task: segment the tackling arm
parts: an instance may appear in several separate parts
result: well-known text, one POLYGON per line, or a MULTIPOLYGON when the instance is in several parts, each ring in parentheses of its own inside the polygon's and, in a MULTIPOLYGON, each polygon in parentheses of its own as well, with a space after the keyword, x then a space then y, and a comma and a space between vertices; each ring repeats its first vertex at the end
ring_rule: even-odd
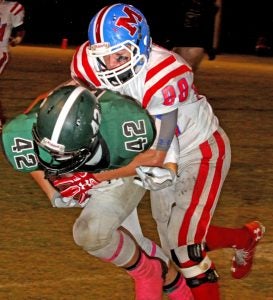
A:
POLYGON ((136 175, 136 168, 140 166, 153 166, 162 167, 164 163, 164 160, 166 155, 166 151, 151 149, 137 155, 129 164, 123 167, 111 170, 109 170, 98 173, 95 174, 95 177, 100 181, 110 180, 125 177, 136 175))
POLYGON ((135 177, 134 183, 143 187, 149 190, 158 190, 163 189, 170 186, 176 182, 177 166, 178 156, 179 150, 178 141, 176 137, 174 137, 171 146, 168 151, 164 161, 164 168, 155 167, 151 167, 141 166, 136 168, 137 175, 139 176, 135 177))
POLYGON ((136 168, 141 166, 158 167, 164 167, 164 163, 169 163, 169 167, 171 166, 173 167, 176 162, 175 155, 168 155, 166 161, 166 156, 169 149, 174 139, 174 135, 176 127, 177 121, 177 109, 166 114, 157 117, 155 122, 156 126, 157 134, 155 141, 152 147, 144 152, 139 154, 127 165, 123 167, 117 169, 106 171, 100 173, 96 173, 95 176, 99 181, 111 180, 113 179, 131 176, 136 175, 136 168))

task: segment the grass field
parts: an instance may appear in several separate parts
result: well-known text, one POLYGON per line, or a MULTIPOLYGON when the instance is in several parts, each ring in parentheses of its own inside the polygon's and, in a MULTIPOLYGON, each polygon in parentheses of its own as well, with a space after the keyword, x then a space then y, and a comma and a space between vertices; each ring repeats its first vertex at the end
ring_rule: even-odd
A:
MULTIPOLYGON (((206 94, 220 120, 222 126, 230 137, 232 149, 232 165, 224 186, 213 221, 216 225, 239 227, 250 220, 257 219, 264 223, 266 230, 265 237, 258 246, 252 273, 244 280, 233 280, 230 275, 230 262, 233 251, 226 249, 212 252, 210 256, 214 259, 219 274, 223 300, 273 300, 273 257, 271 253, 273 246, 273 135, 273 58, 220 54, 215 61, 204 60, 196 76, 196 83, 200 93, 206 94)), ((72 238, 71 228, 75 219, 79 213, 79 209, 53 209, 44 195, 28 175, 14 171, 5 160, 1 151, 0 182, 1 192, 0 209, 0 300, 134 300, 133 285, 126 273, 112 265, 104 263, 90 256, 75 245, 72 238)), ((0 99, 3 112, 8 119, 23 111, 37 95, 70 78, 69 66, 74 49, 66 49, 20 46, 12 49, 12 59, 4 74, 0 78, 0 99)), ((158 242, 154 223, 150 215, 149 196, 148 192, 138 208, 144 233, 158 242)))

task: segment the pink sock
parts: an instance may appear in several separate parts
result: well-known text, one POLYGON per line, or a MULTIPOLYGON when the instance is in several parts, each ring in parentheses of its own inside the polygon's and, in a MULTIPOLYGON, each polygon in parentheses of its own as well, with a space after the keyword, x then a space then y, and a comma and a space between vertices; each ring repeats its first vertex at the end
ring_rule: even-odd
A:
POLYGON ((187 286, 185 278, 181 275, 183 274, 179 274, 177 280, 176 278, 177 281, 173 287, 167 287, 171 285, 169 285, 164 287, 164 291, 166 292, 168 299, 173 300, 192 300, 194 299, 190 288, 187 286))

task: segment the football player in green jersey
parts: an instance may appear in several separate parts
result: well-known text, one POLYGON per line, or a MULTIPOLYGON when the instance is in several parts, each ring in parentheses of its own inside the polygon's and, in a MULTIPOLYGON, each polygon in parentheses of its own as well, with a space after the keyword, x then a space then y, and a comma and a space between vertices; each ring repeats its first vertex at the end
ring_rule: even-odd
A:
MULTIPOLYGON (((155 123, 148 113, 137 104, 118 94, 104 90, 97 90, 92 93, 88 90, 81 86, 66 85, 56 89, 50 94, 37 101, 23 114, 10 121, 4 126, 2 139, 6 155, 14 169, 25 172, 30 172, 50 198, 53 206, 58 207, 69 207, 80 206, 84 208, 79 219, 74 224, 74 240, 79 245, 82 238, 87 242, 95 242, 97 247, 101 247, 102 251, 90 249, 90 253, 103 259, 107 252, 113 252, 117 255, 109 260, 118 266, 125 267, 130 275, 142 270, 146 276, 150 276, 153 268, 161 269, 162 264, 170 264, 169 260, 157 245, 143 236, 139 223, 136 211, 137 205, 145 193, 145 189, 133 183, 135 177, 130 177, 108 181, 99 182, 92 173, 121 167, 133 161, 135 156, 151 147, 156 137, 155 123), (93 223, 92 236, 83 232, 79 234, 81 218, 85 215, 92 216, 93 223), (62 190, 62 197, 44 177, 44 173, 54 184, 62 189, 63 180, 58 177, 71 175, 66 178, 66 190, 73 191, 74 197, 66 197, 62 190), (124 242, 122 252, 117 253, 116 244, 122 238, 124 242), (143 254, 143 250, 154 257, 159 257, 162 261, 151 259, 143 254), (138 264, 136 271, 133 264, 138 264), (126 231, 132 232, 133 237, 126 231), (112 237, 108 236, 111 231, 112 237)), ((176 270, 171 268, 165 282, 168 285, 182 277, 176 270)), ((163 181, 170 182, 175 177, 171 171, 172 176, 164 177, 163 181)), ((188 289, 184 283, 183 288, 188 289)))

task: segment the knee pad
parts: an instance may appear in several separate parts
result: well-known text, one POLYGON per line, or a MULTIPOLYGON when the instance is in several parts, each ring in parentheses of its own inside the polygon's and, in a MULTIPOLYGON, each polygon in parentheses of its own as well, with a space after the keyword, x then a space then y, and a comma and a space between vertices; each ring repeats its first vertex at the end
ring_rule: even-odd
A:
POLYGON ((176 249, 176 251, 172 250, 172 257, 174 261, 179 267, 181 272, 185 278, 189 287, 196 287, 207 282, 214 282, 218 281, 218 275, 211 261, 204 251, 204 244, 194 244, 190 245, 176 249), (190 267, 181 267, 181 263, 180 260, 184 261, 190 261, 194 263, 194 265, 190 267), (177 251, 180 255, 179 254, 180 261, 177 256, 177 251))
POLYGON ((180 269, 182 265, 183 265, 183 263, 190 261, 192 261, 195 265, 203 260, 204 256, 204 251, 205 249, 203 244, 191 244, 193 245, 188 245, 177 247, 179 248, 173 249, 171 251, 171 255, 173 260, 180 269))
POLYGON ((214 283, 218 281, 219 276, 214 268, 210 268, 205 272, 202 274, 205 276, 199 277, 185 278, 188 286, 191 288, 197 287, 203 284, 208 283, 214 283))

